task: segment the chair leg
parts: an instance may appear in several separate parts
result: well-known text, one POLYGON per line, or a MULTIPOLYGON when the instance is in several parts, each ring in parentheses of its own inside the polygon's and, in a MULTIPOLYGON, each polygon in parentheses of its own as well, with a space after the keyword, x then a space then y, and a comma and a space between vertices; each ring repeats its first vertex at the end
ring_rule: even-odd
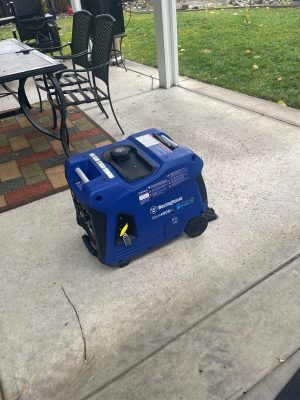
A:
MULTIPOLYGON (((102 104, 101 101, 97 101, 97 91, 95 94, 93 93, 98 106, 103 113, 105 114, 106 118, 110 118, 109 117, 102 104)), ((97 90, 96 81, 94 76, 92 76, 93 81, 94 85, 92 85, 92 84, 89 72, 88 71, 88 75, 89 83, 91 87, 94 86, 96 92, 97 90)))
POLYGON ((105 114, 106 118, 110 118, 109 117, 102 104, 101 101, 97 101, 97 104, 101 111, 105 114))
POLYGON ((54 131, 57 127, 58 126, 57 121, 57 115, 56 108, 53 106, 51 106, 53 117, 53 129, 54 131))
POLYGON ((120 42, 120 47, 121 61, 127 73, 127 69, 124 58, 123 59, 122 49, 122 45, 123 37, 121 37, 120 42))
MULTIPOLYGON (((69 157, 70 153, 69 144, 70 143, 68 130, 66 122, 67 116, 67 105, 61 88, 58 81, 54 75, 49 75, 50 79, 54 87, 55 92, 56 104, 61 116, 60 129, 60 140, 62 144, 65 154, 69 157)), ((57 126, 57 115, 56 108, 53 105, 52 109, 54 120, 57 126), (55 108, 55 112, 53 109, 53 106, 55 108)), ((49 97, 51 100, 52 95, 49 90, 49 97)), ((52 99, 50 103, 54 103, 52 99)))
POLYGON ((73 66, 73 68, 75 72, 75 77, 76 75, 77 82, 79 89, 82 89, 81 85, 79 81, 77 72, 76 71, 76 66, 73 60, 73 64, 72 62, 73 66))
POLYGON ((113 115, 117 124, 123 135, 125 135, 125 134, 116 116, 112 103, 110 95, 109 87, 107 85, 108 97, 109 101, 113 115))
MULTIPOLYGON (((53 124, 52 129, 54 130, 56 129, 58 125, 57 112, 55 106, 52 104, 53 102, 51 93, 49 91, 49 96, 51 99, 51 103, 50 101, 51 107, 53 118, 53 124)), ((59 104, 57 99, 57 95, 55 93, 57 104, 59 104)))
MULTIPOLYGON (((50 88, 49 88, 47 80, 47 78, 44 74, 43 78, 46 91, 47 89, 47 95, 49 103, 50 101, 52 111, 53 119, 53 126, 52 128, 53 130, 57 128, 57 114, 55 106, 53 104, 53 100, 50 88)), ((56 100, 57 98, 56 92, 55 91, 56 100)))
POLYGON ((119 67, 118 56, 117 57, 116 44, 116 40, 117 39, 113 38, 113 50, 115 61, 117 67, 119 67))
POLYGON ((40 112, 43 112, 43 108, 41 94, 39 89, 36 83, 35 83, 39 99, 40 112))

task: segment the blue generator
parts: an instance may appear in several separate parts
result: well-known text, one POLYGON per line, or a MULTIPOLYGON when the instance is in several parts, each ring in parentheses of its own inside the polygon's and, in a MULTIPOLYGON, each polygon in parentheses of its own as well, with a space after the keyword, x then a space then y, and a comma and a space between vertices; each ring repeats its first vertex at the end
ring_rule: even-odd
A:
POLYGON ((155 129, 150 129, 130 136, 125 140, 113 144, 72 156, 66 162, 66 178, 70 187, 76 211, 77 222, 86 232, 83 239, 89 251, 106 265, 124 267, 132 259, 178 236, 184 231, 189 237, 195 237, 203 233, 207 227, 209 221, 216 218, 214 211, 208 208, 206 188, 202 176, 203 161, 191 150, 174 142, 167 134, 155 129))

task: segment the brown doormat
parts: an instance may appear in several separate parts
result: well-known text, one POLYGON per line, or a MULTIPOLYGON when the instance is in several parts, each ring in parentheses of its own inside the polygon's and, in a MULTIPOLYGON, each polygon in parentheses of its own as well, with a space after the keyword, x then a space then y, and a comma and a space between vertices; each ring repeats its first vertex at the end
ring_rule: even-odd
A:
MULTIPOLYGON (((22 114, 0 120, 0 213, 61 191, 68 188, 64 173, 64 162, 66 158, 60 142, 36 130, 28 121, 22 114)), ((67 124, 70 136, 71 148, 74 153, 82 152, 109 144, 116 141, 83 112, 78 107, 68 108, 68 115, 67 124)), ((41 114, 36 104, 31 111, 43 127, 51 127, 52 121, 52 113, 47 103, 44 103, 44 110, 41 114)))

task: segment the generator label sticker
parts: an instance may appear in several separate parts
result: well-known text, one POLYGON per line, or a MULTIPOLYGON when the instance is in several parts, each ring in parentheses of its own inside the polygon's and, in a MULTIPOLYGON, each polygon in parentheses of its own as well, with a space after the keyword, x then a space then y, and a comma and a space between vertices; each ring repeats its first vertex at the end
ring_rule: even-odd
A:
POLYGON ((166 178, 147 187, 148 188, 138 193, 139 201, 141 205, 142 205, 166 193, 171 189, 185 182, 190 178, 187 166, 182 168, 174 171, 168 174, 166 178))
POLYGON ((167 154, 172 153, 172 150, 170 149, 160 141, 157 139, 151 134, 147 134, 136 138, 137 142, 138 141, 146 147, 149 148, 151 147, 151 151, 155 154, 160 157, 164 156, 167 154))
POLYGON ((176 204, 176 209, 177 211, 188 206, 192 205, 194 203, 195 199, 193 196, 189 198, 180 202, 181 203, 176 204))
POLYGON ((139 192, 139 200, 141 205, 149 201, 150 199, 150 195, 149 191, 146 190, 142 192, 139 192))
POLYGON ((104 174, 110 179, 114 178, 115 176, 107 167, 100 159, 95 153, 89 153, 89 155, 93 160, 101 169, 104 174))
POLYGON ((170 172, 169 179, 170 183, 170 187, 174 187, 188 180, 189 178, 189 172, 187 167, 184 167, 180 169, 171 173, 170 172))
POLYGON ((136 140, 137 140, 141 143, 146 147, 150 147, 161 143, 155 138, 155 137, 150 134, 147 134, 136 138, 136 140))
POLYGON ((152 220, 154 220, 169 214, 173 212, 175 210, 171 208, 169 209, 168 209, 164 211, 159 214, 152 216, 152 220))
MULTIPOLYGON (((153 206, 150 207, 149 211, 151 215, 151 220, 155 220, 169 214, 173 212, 178 211, 183 208, 187 207, 193 204, 195 200, 194 197, 192 197, 185 199, 183 197, 179 197, 166 202, 166 203, 153 206)), ((172 224, 177 224, 178 222, 178 218, 179 217, 175 216, 172 219, 172 224)))

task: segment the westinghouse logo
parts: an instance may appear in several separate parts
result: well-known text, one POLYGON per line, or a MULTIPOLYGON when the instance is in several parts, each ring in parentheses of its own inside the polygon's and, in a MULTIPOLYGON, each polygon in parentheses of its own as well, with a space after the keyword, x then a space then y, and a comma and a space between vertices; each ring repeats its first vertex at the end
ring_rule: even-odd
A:
POLYGON ((164 209, 168 207, 172 207, 173 205, 182 201, 183 199, 183 197, 179 197, 163 204, 161 204, 157 206, 152 206, 150 209, 150 214, 154 215, 155 214, 159 211, 164 209))
POLYGON ((150 214, 153 215, 152 219, 156 219, 164 215, 168 214, 174 210, 171 208, 162 212, 161 212, 160 211, 172 206, 183 201, 183 197, 179 197, 163 204, 161 204, 157 206, 151 206, 150 209, 150 214), (159 211, 160 213, 158 214, 157 214, 159 211))
POLYGON ((156 214, 158 208, 156 207, 158 206, 152 206, 150 209, 150 214, 154 215, 155 214, 156 214))
POLYGON ((164 204, 160 205, 157 206, 157 209, 160 210, 168 207, 172 207, 175 204, 183 200, 183 197, 179 197, 179 198, 174 199, 164 204))

